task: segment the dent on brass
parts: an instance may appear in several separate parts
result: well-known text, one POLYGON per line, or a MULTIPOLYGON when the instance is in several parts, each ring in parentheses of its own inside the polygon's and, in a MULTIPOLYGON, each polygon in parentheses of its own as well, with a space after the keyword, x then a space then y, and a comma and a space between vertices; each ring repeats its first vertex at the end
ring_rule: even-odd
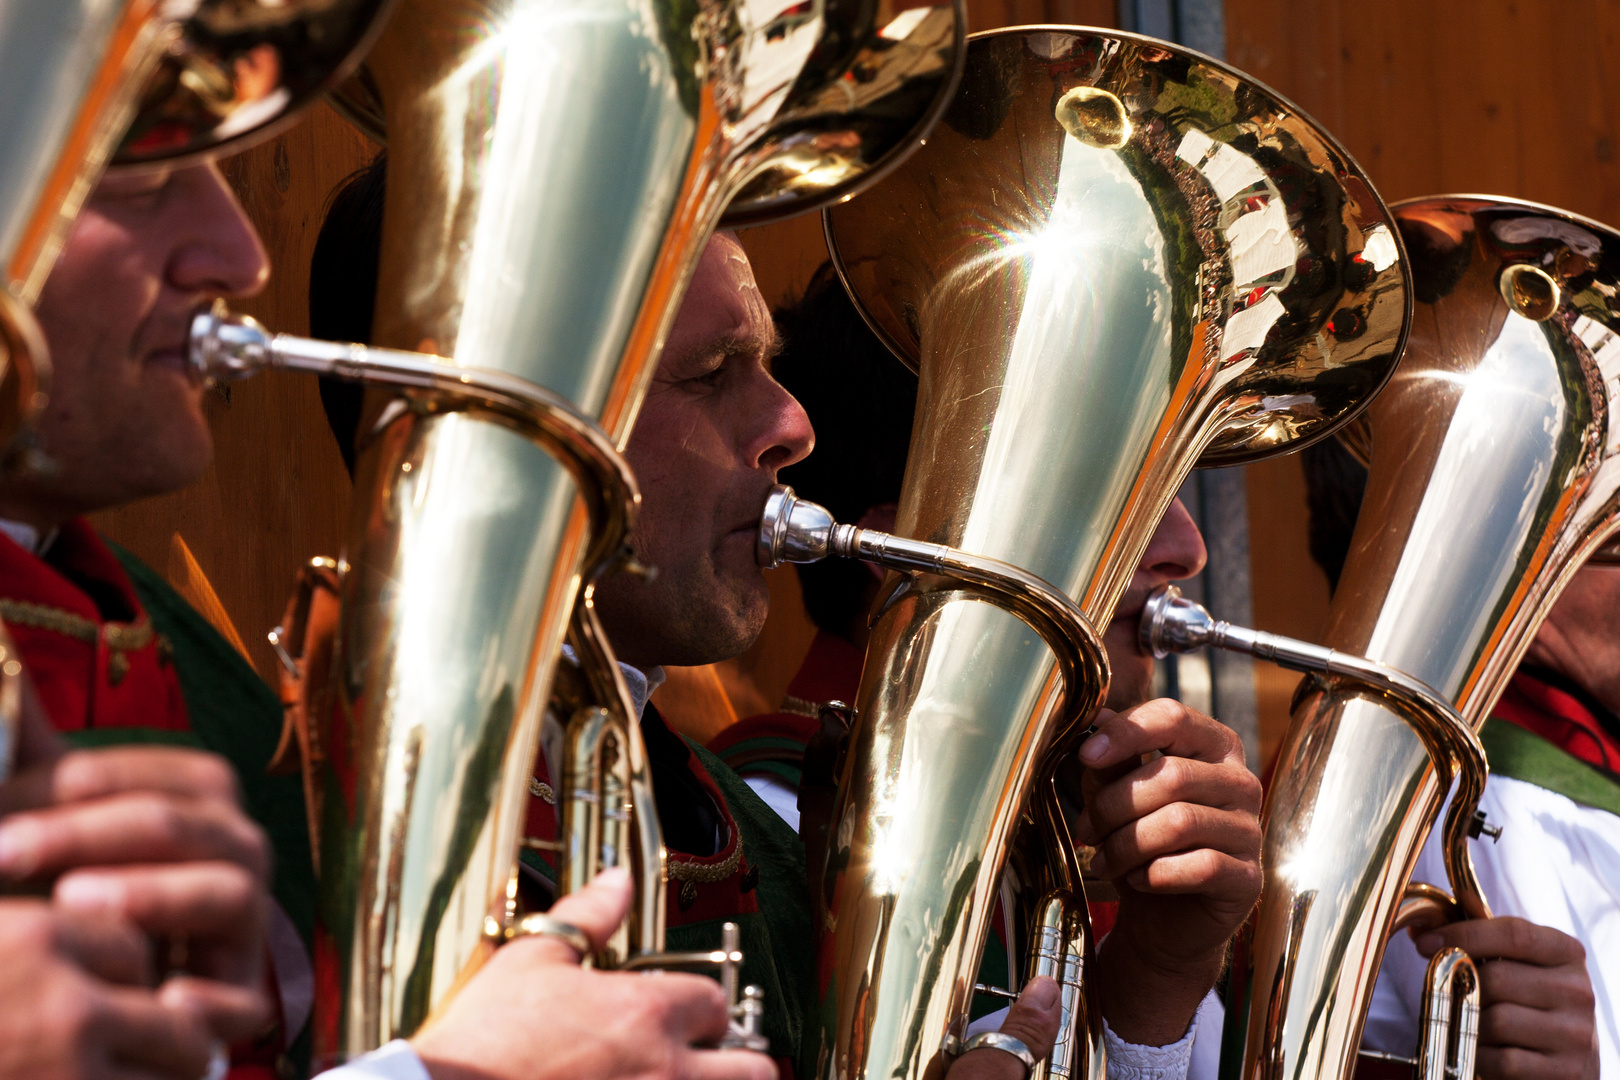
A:
MULTIPOLYGON (((1234 464, 1295 448, 1349 421, 1389 376, 1407 329, 1411 301, 1401 240, 1392 218, 1353 159, 1288 101, 1222 64, 1159 41, 1074 27, 1026 27, 971 36, 961 87, 925 146, 882 181, 824 215, 836 267, 868 323, 922 379, 896 534, 1020 566, 1070 595, 1093 625, 1104 627, 1169 499, 1194 464, 1234 464)), ((1082 964, 1089 947, 1076 853, 1057 812, 1050 770, 1084 730, 1058 723, 1051 651, 1012 615, 925 574, 894 595, 874 624, 837 808, 821 941, 823 1013, 817 1076, 931 1077, 960 1038, 998 883, 1011 866, 1013 953, 1042 942, 1026 971, 1082 964), (1040 930, 1062 924, 1068 937, 1057 947, 1040 930)), ((1099 1018, 1086 993, 1065 993, 1065 1043, 1049 1076, 1100 1075, 1099 1018)))

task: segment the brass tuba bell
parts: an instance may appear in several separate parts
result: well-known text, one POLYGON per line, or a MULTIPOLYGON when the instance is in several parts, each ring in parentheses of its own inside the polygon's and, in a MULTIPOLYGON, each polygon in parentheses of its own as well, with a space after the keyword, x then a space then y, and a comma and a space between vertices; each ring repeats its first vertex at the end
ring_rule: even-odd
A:
MULTIPOLYGON (((1237 971, 1240 1009, 1227 1035, 1242 1040, 1244 1078, 1351 1077, 1385 942, 1407 922, 1488 917, 1466 851, 1473 783, 1461 782, 1448 817, 1445 851, 1455 899, 1408 879, 1451 785, 1452 764, 1480 753, 1476 736, 1569 577, 1620 530, 1620 234, 1601 224, 1547 207, 1497 197, 1452 196, 1404 202, 1393 208, 1411 258, 1416 306, 1408 347, 1386 389, 1340 438, 1370 466, 1365 498, 1324 634, 1325 645, 1419 679, 1464 720, 1464 730, 1437 744, 1411 729, 1410 709, 1342 669, 1308 680, 1297 694, 1265 809, 1265 890, 1256 915, 1248 963, 1237 971)), ((1464 1021, 1458 1052, 1425 1037, 1422 1075, 1471 1074, 1473 1046, 1464 1021)), ((1442 989, 1453 976, 1430 965, 1431 984, 1442 989)))
MULTIPOLYGON (((880 184, 825 216, 838 271, 870 324, 921 376, 917 417, 898 518, 899 536, 1021 568, 1069 598, 1089 627, 1105 627, 1162 513, 1194 463, 1231 465, 1304 444, 1347 420, 1388 377, 1406 332, 1410 304, 1402 247, 1391 216, 1349 155, 1290 103, 1222 64, 1158 40, 1083 28, 1027 27, 973 35, 961 88, 926 147, 880 184)), ((1091 654, 1086 685, 1059 685, 1052 648, 1030 625, 942 564, 894 579, 874 623, 832 829, 820 950, 825 971, 817 1078, 931 1077, 961 1045, 979 958, 1005 867, 1016 890, 1009 950, 1064 983, 1065 1029, 1044 1076, 1102 1076, 1099 1015, 1081 987, 1090 945, 1077 854, 1058 806, 1051 770, 1078 742, 1106 687, 1106 657, 1091 654)))
MULTIPOLYGON (((596 961, 629 968, 692 960, 663 953, 664 857, 640 736, 618 668, 591 612, 591 581, 629 565, 621 544, 635 508, 635 483, 619 457, 689 276, 720 215, 735 198, 750 217, 794 212, 846 197, 915 148, 960 70, 962 3, 890 14, 866 1, 643 3, 638 0, 398 0, 390 22, 339 100, 345 111, 388 139, 387 190, 372 350, 272 335, 216 310, 194 322, 193 353, 203 378, 233 378, 268 365, 333 373, 405 392, 380 404, 358 465, 353 535, 342 568, 341 607, 332 664, 335 703, 317 740, 325 760, 317 964, 316 1045, 321 1060, 345 1058, 414 1032, 486 957, 492 945, 524 930, 510 887, 543 716, 551 700, 570 721, 560 805, 564 824, 560 891, 587 880, 597 866, 631 865, 638 885, 627 927, 596 961), (580 664, 558 665, 566 638, 580 664)), ((700 955, 732 965, 735 948, 700 955)), ((744 1025, 758 1001, 738 1003, 744 1025)))

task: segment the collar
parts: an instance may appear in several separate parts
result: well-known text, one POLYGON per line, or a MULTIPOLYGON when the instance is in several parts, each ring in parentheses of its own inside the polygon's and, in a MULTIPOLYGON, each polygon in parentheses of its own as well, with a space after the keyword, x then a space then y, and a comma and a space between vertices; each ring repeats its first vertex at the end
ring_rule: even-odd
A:
POLYGON ((621 661, 618 665, 631 696, 638 722, 642 719, 651 696, 666 681, 666 674, 662 666, 656 666, 645 672, 621 661))
POLYGON ((0 532, 26 551, 38 557, 43 557, 60 534, 60 526, 53 527, 43 532, 37 527, 22 522, 5 519, 0 519, 0 532))
POLYGON ((1555 672, 1528 665, 1521 665, 1492 711, 1494 716, 1527 730, 1584 762, 1611 773, 1620 772, 1620 719, 1606 709, 1582 688, 1555 672))

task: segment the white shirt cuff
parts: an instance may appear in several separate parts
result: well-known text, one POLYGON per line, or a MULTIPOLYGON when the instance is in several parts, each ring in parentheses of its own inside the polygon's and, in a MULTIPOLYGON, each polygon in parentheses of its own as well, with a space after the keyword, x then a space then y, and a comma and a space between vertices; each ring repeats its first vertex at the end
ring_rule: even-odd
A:
POLYGON ((1196 1018, 1181 1039, 1165 1046, 1153 1046, 1133 1044, 1124 1041, 1104 1022, 1104 1041, 1108 1080, 1184 1080, 1189 1070, 1194 1039, 1198 1026, 1196 1018))
POLYGON ((338 1067, 320 1074, 323 1080, 431 1080, 430 1074, 410 1043, 404 1040, 395 1040, 380 1048, 338 1067))

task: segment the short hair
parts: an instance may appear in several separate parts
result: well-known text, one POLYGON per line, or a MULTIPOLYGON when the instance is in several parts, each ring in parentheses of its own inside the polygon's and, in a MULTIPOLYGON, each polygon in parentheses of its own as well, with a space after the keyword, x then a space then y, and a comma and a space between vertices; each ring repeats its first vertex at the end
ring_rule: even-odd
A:
MULTIPOLYGON (((816 434, 815 450, 802 461, 781 471, 780 479, 806 498, 826 506, 840 521, 855 522, 872 507, 899 502, 918 391, 918 377, 898 360, 867 325, 830 266, 823 263, 800 301, 775 313, 783 349, 772 366, 776 378, 805 408, 816 434)), ((861 611, 870 579, 867 569, 850 560, 833 559, 798 567, 807 612, 819 628, 841 635, 861 611)))
POLYGON ((1348 553, 1363 499, 1368 475, 1368 469, 1335 438, 1328 438, 1306 448, 1301 455, 1307 490, 1309 550, 1313 559, 1323 570, 1329 581, 1330 591, 1336 591, 1348 553))
MULTIPOLYGON (((348 177, 333 196, 311 257, 309 285, 309 323, 311 336, 324 340, 370 344, 379 267, 386 174, 386 153, 380 153, 371 163, 348 177)), ((359 384, 323 376, 320 380, 320 394, 324 410, 351 476, 354 470, 356 437, 365 391, 359 384)))

